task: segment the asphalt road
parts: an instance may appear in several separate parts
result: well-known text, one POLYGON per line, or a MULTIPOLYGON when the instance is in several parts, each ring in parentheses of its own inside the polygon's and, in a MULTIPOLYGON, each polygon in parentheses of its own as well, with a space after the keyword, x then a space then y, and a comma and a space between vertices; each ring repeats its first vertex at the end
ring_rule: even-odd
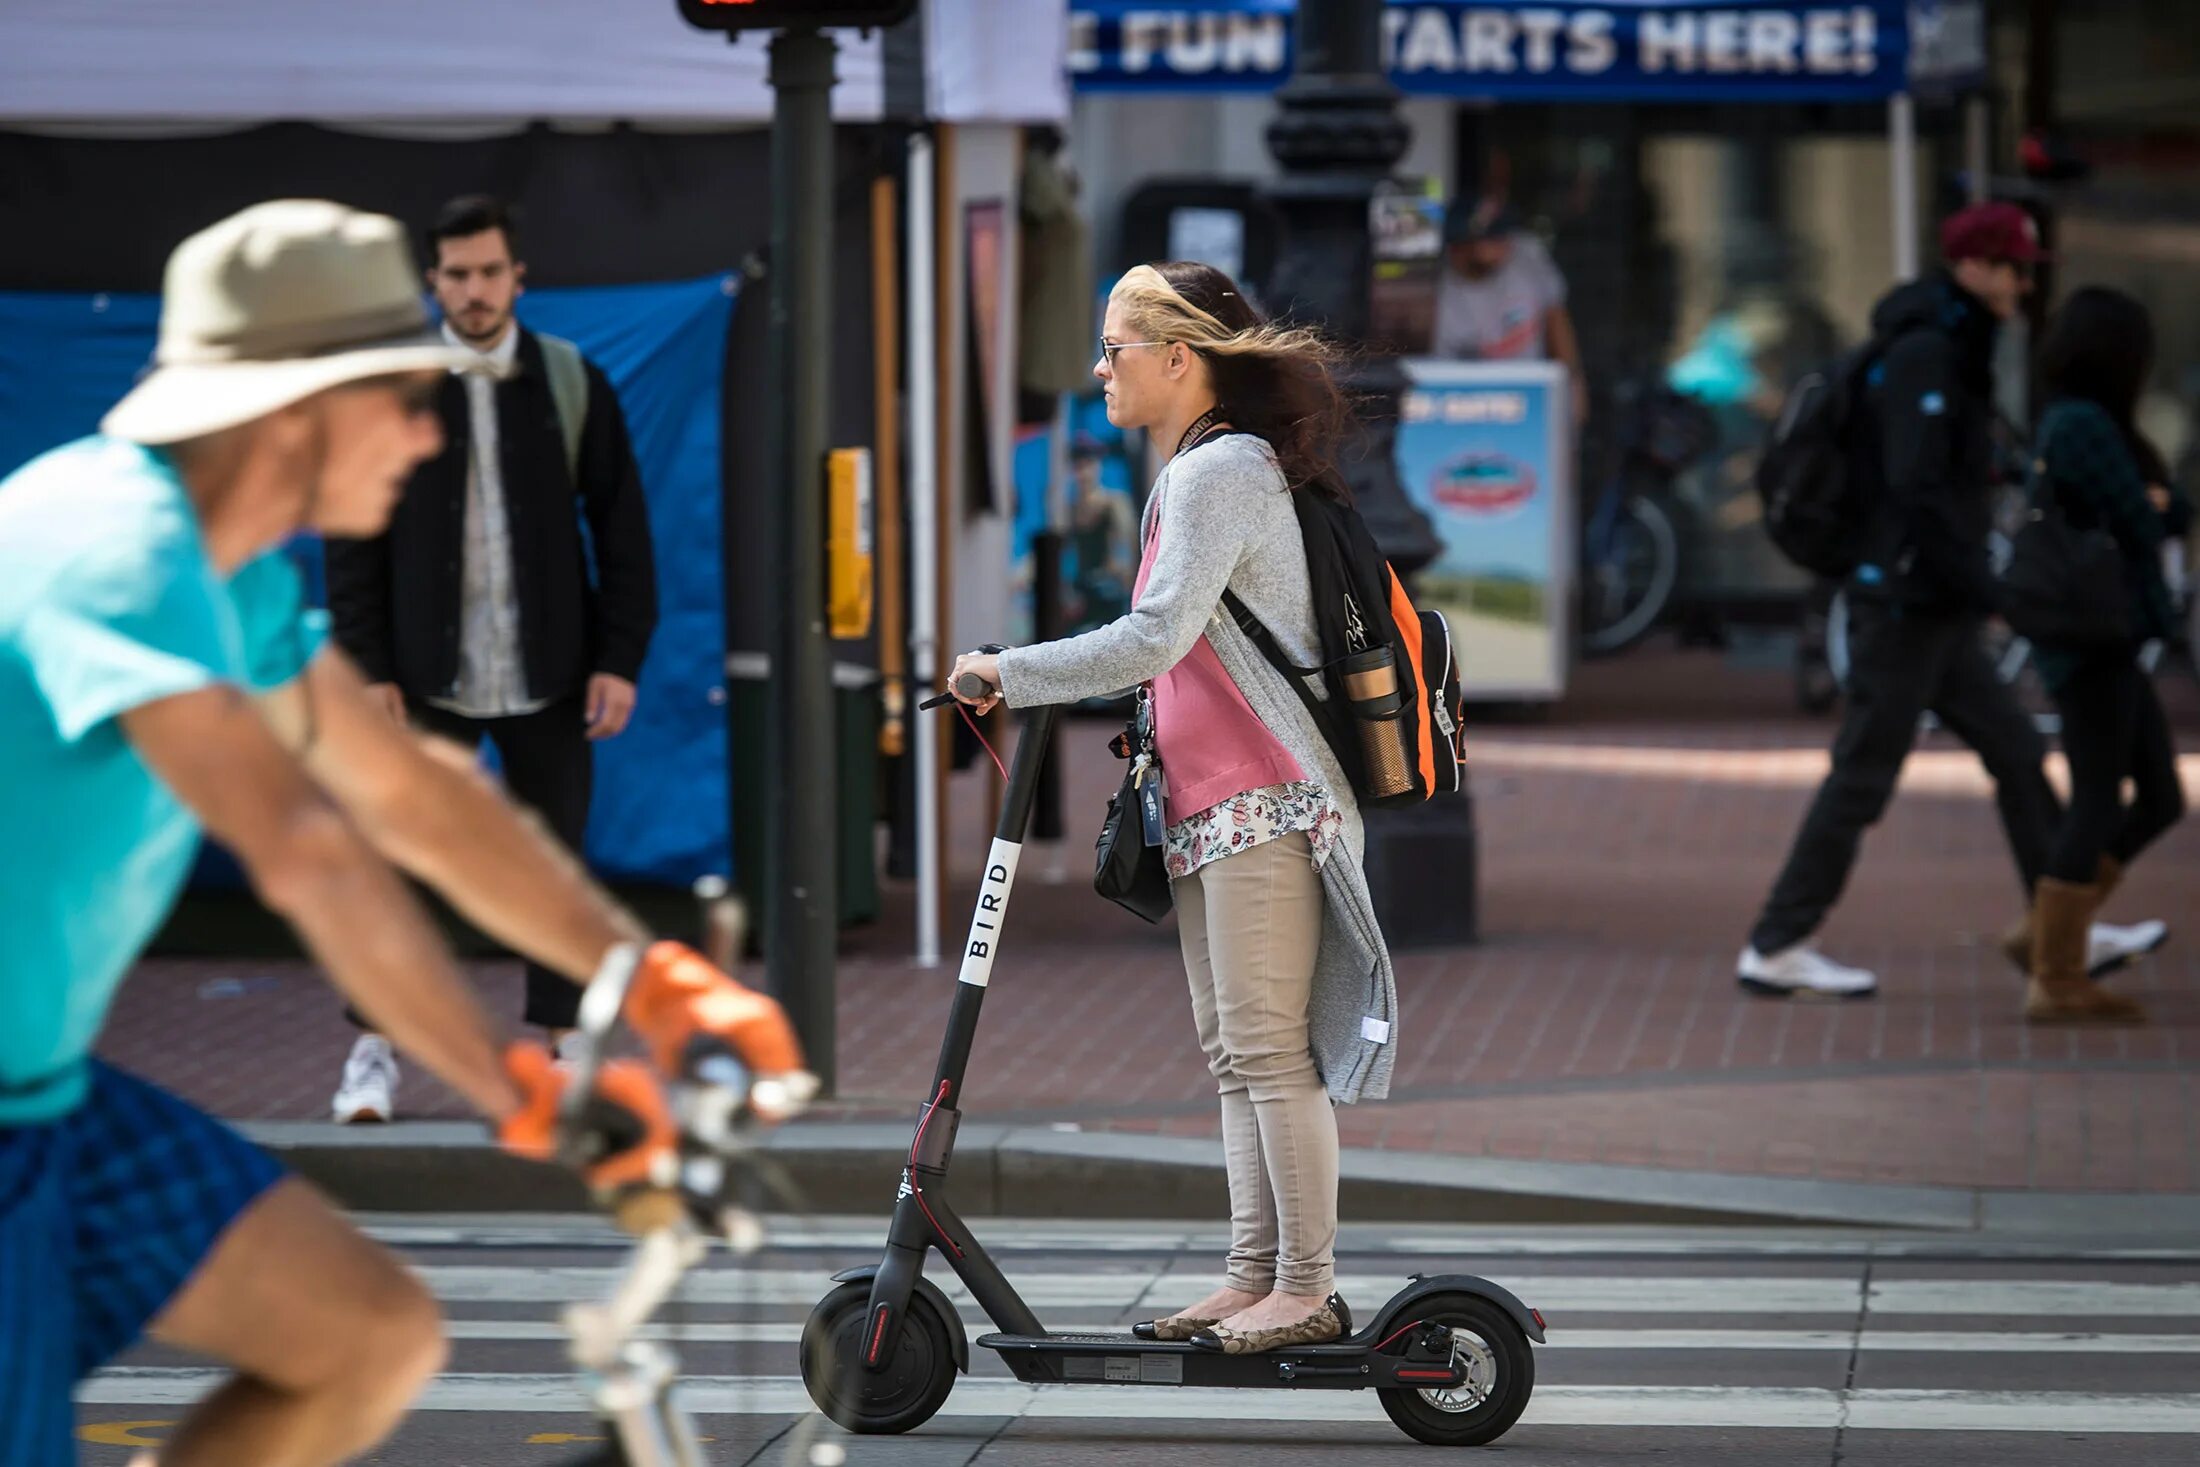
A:
MULTIPOLYGON (((1955 1467, 2115 1462, 2127 1467, 2200 1461, 2200 1240, 2154 1240, 1602 1229, 1519 1231, 1348 1227, 1340 1251, 1341 1289, 1364 1316, 1412 1272, 1468 1271, 1505 1283, 1549 1320, 1534 1399, 1522 1421, 1495 1446, 1452 1453, 1547 1467, 1612 1467, 1627 1463, 1955 1467)), ((881 1228, 854 1220, 775 1223, 771 1246, 745 1261, 719 1255, 660 1317, 676 1344, 713 1464, 832 1464, 838 1446, 850 1467, 1078 1467, 1151 1462, 1309 1467, 1437 1460, 1447 1452, 1410 1443, 1366 1394, 1172 1390, 1165 1386, 1024 1388, 984 1351, 930 1424, 903 1438, 852 1438, 810 1417, 797 1373, 796 1332, 834 1270, 876 1258, 881 1228)), ((413 1467, 559 1467, 586 1458, 600 1432, 564 1359, 559 1306, 602 1289, 625 1245, 584 1218, 368 1218, 368 1224, 420 1268, 446 1306, 455 1341, 452 1365, 399 1435, 364 1461, 413 1467)), ((1219 1265, 1221 1235, 1210 1227, 1059 1222, 984 1227, 1005 1269, 1050 1326, 1115 1327, 1171 1309, 1204 1291, 1219 1265)), ((199 1361, 146 1347, 86 1385, 80 1407, 85 1465, 119 1467, 218 1378, 199 1361)), ((953 1300, 969 1303, 948 1274, 932 1269, 953 1300)), ((965 1307, 972 1338, 990 1326, 965 1307)))

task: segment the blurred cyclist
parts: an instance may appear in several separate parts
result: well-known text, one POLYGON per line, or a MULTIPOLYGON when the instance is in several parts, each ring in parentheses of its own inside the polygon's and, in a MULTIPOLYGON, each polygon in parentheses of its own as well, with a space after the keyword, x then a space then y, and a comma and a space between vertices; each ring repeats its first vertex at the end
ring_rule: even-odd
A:
MULTIPOLYGON (((0 483, 0 1140, 0 1464, 70 1461, 74 1383, 144 1335, 225 1360, 239 1372, 180 1424, 158 1458, 166 1466, 316 1467, 351 1457, 386 1436, 445 1356, 435 1304, 413 1277, 265 1154, 204 1113, 89 1056, 114 991, 183 886, 201 828, 226 844, 349 1000, 483 1112, 511 1148, 539 1155, 545 1115, 565 1077, 536 1045, 503 1046, 394 864, 439 889, 474 922, 524 954, 582 982, 626 945, 641 956, 623 1011, 666 1070, 717 1044, 762 1074, 799 1072, 802 1059, 779 1008, 673 943, 653 945, 540 829, 457 756, 395 725, 309 611, 280 544, 300 529, 358 535, 380 530, 410 469, 440 446, 429 398, 444 371, 471 363, 429 333, 410 253, 395 221, 316 201, 253 207, 184 241, 168 262, 156 366, 88 438, 48 453, 0 483)), ((629 1069, 604 1086, 646 1123, 590 1173, 600 1183, 640 1176, 668 1139, 661 1098, 646 1074, 629 1069)))

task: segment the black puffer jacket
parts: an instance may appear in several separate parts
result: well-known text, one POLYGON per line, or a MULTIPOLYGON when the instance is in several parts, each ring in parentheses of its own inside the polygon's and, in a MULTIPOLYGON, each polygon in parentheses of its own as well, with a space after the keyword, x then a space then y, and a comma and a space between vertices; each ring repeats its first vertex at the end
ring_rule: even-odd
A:
POLYGON ((1992 434, 1994 417, 1992 361, 1998 322, 1983 303, 1963 289, 1943 270, 1892 290, 1874 309, 1871 325, 1882 354, 1866 375, 1858 463, 1879 470, 1865 564, 1854 579, 1858 589, 1925 610, 1945 613, 1993 611, 1998 596, 1986 549, 1996 474, 1992 434))

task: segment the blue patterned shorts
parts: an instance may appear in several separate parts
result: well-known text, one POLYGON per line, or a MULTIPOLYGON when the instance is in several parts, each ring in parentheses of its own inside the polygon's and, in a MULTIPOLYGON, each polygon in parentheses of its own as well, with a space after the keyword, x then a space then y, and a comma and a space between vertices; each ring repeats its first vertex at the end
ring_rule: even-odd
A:
POLYGON ((285 1173, 273 1158, 222 1123, 142 1080, 93 1060, 87 1100, 76 1111, 48 1125, 0 1128, 0 1424, 0 1467, 55 1467, 75 1461, 73 1392, 76 1382, 132 1345, 207 1256, 227 1226, 285 1173))

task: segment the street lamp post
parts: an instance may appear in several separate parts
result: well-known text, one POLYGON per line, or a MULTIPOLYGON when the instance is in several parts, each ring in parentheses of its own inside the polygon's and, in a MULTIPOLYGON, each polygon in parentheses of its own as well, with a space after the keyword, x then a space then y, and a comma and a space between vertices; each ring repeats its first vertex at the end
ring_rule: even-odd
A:
MULTIPOLYGON (((1280 111, 1267 130, 1267 143, 1283 174, 1267 191, 1286 227, 1267 293, 1276 312, 1318 325, 1343 342, 1361 345, 1368 336, 1374 261, 1369 217, 1373 194, 1409 146, 1410 131, 1396 113, 1397 92, 1383 72, 1380 38, 1382 0, 1299 0, 1294 73, 1278 94, 1280 111)), ((1363 356, 1344 383, 1353 398, 1360 429, 1341 466, 1372 535, 1403 577, 1434 559, 1440 548, 1427 519, 1406 500, 1396 470, 1394 446, 1400 401, 1408 382, 1394 357, 1386 353, 1363 356)))
MULTIPOLYGON (((1363 347, 1370 327, 1374 259, 1370 215, 1373 194, 1408 148, 1410 130, 1396 114, 1397 93, 1384 72, 1381 40, 1382 0, 1298 0, 1294 74, 1278 94, 1279 110, 1266 139, 1283 175, 1267 192, 1285 227, 1266 295, 1276 313, 1321 326, 1341 342, 1363 347)), ((1380 923, 1391 947, 1402 948, 1471 941, 1477 933, 1477 847, 1472 799, 1464 790, 1407 810, 1365 811, 1367 876, 1380 923)), ((1396 468, 1395 439, 1407 377, 1393 354, 1370 352, 1360 357, 1343 382, 1354 401, 1358 430, 1340 465, 1370 532, 1402 578, 1435 560, 1442 547, 1427 517, 1407 500, 1396 468)))

